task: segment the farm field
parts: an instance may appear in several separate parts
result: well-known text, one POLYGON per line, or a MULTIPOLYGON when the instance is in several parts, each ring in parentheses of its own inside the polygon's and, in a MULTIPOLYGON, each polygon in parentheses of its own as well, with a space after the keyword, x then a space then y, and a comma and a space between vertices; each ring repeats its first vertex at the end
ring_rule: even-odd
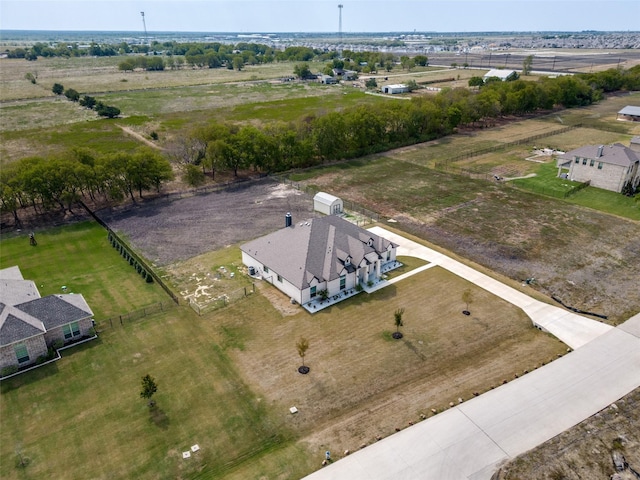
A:
MULTIPOLYGON (((523 312, 437 267, 370 295, 362 294, 313 316, 299 309, 291 311, 281 307, 290 301, 268 284, 260 284, 259 293, 211 314, 199 316, 185 306, 113 327, 98 320, 99 340, 65 351, 60 361, 5 381, 0 385, 0 473, 3 478, 48 477, 63 478, 259 478, 263 476, 296 479, 318 468, 324 451, 354 450, 430 414, 432 408, 442 411, 459 398, 468 398, 566 353, 566 345, 534 328, 523 312), (150 410, 139 396, 140 378, 149 372, 159 384, 156 409, 150 410), (312 368, 307 377, 296 373, 300 360, 294 346, 300 336, 308 337, 310 344, 305 363, 312 368), (406 309, 403 340, 392 340, 393 311, 401 305, 406 309), (461 294, 467 288, 474 290, 470 318, 461 314, 461 294), (201 450, 188 461, 182 459, 181 452, 197 442, 201 450), (287 409, 295 404, 300 412, 293 417, 287 409)), ((77 241, 73 256, 59 256, 58 270, 72 269, 114 252, 105 237, 100 245, 77 241)), ((104 290, 119 291, 127 275, 134 281, 126 286, 132 296, 148 287, 131 268, 116 278, 102 278, 104 290)), ((66 228, 54 230, 61 242, 71 244, 71 238, 92 237, 94 228, 66 228)), ((37 271, 38 253, 46 260, 51 253, 33 246, 24 275, 37 271)), ((19 244, 22 238, 3 240, 2 265, 6 264, 6 252, 12 251, 11 261, 23 266, 20 250, 7 250, 4 245, 19 244)), ((223 263, 239 261, 240 251, 223 253, 223 263)), ((44 243, 48 236, 42 231, 37 237, 44 243)), ((127 265, 118 257, 113 262, 127 265)))

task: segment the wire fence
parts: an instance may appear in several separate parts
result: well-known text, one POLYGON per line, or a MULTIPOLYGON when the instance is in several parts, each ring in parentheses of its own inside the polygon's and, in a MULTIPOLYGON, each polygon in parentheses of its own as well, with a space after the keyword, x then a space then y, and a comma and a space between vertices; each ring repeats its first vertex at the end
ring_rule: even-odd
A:
POLYGON ((96 328, 108 327, 113 328, 119 326, 123 326, 128 323, 141 319, 154 314, 170 310, 177 307, 177 303, 168 301, 169 302, 160 302, 144 307, 141 309, 103 319, 96 319, 96 328))

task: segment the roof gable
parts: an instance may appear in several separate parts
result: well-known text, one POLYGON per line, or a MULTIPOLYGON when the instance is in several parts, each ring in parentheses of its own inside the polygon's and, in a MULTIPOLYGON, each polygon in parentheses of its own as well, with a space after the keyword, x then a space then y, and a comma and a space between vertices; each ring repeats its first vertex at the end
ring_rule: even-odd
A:
POLYGON ((264 265, 276 272, 299 289, 307 288, 314 277, 321 282, 334 280, 344 273, 345 267, 350 263, 359 267, 377 260, 382 252, 396 245, 383 238, 369 232, 337 216, 326 216, 287 227, 243 245, 241 250, 264 265))
POLYGON ((92 316, 93 314, 81 295, 52 295, 24 303, 15 306, 18 310, 22 311, 42 321, 47 330, 92 316), (82 305, 86 305, 86 308, 80 308, 74 304, 82 305), (69 301, 70 296, 80 298, 69 301))
POLYGON ((42 322, 28 314, 19 310, 14 307, 0 303, 0 346, 5 346, 31 337, 36 335, 45 333, 45 328, 42 322))

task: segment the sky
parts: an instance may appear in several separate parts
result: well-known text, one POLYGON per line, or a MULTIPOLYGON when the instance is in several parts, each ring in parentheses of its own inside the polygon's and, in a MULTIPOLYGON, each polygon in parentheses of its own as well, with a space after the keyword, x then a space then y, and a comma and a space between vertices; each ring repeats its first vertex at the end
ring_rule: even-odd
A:
POLYGON ((144 29, 140 12, 144 11, 147 31, 220 32, 339 32, 339 11, 338 4, 342 3, 342 32, 411 32, 546 31, 640 31, 640 0, 385 0, 294 0, 14 0, 0 0, 0 38, 2 30, 64 30, 87 31, 124 31, 139 32, 144 29))

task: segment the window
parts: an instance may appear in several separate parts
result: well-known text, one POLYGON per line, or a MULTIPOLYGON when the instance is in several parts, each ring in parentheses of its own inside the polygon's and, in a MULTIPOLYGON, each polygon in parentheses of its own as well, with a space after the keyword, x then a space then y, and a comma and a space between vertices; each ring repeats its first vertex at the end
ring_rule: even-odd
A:
POLYGON ((29 361, 30 359, 27 348, 24 344, 18 344, 14 346, 14 350, 18 361, 18 363, 23 363, 29 361))
POLYGON ((580 158, 578 157, 575 158, 575 163, 578 164, 579 164, 580 158))
POLYGON ((282 282, 282 279, 281 275, 277 275, 277 280, 280 282, 282 282))
POLYGON ((265 265, 263 269, 264 273, 269 273, 269 268, 265 265))
POLYGON ((587 158, 583 158, 582 163, 584 165, 588 164, 587 163, 587 158))
POLYGON ((63 330, 64 338, 66 339, 70 339, 72 338, 80 335, 80 331, 78 322, 74 322, 70 324, 68 324, 63 326, 63 330))
POLYGON ((596 168, 601 169, 603 168, 603 162, 599 162, 598 165, 599 166, 596 168))
POLYGON ((592 159, 590 161, 590 167, 593 167, 595 163, 595 161, 596 160, 592 159))
POLYGON ((313 286, 310 289, 310 298, 314 298, 316 295, 316 288, 317 287, 313 286))
POLYGON ((341 276, 340 279, 340 290, 344 290, 346 287, 346 278, 345 276, 341 276))

